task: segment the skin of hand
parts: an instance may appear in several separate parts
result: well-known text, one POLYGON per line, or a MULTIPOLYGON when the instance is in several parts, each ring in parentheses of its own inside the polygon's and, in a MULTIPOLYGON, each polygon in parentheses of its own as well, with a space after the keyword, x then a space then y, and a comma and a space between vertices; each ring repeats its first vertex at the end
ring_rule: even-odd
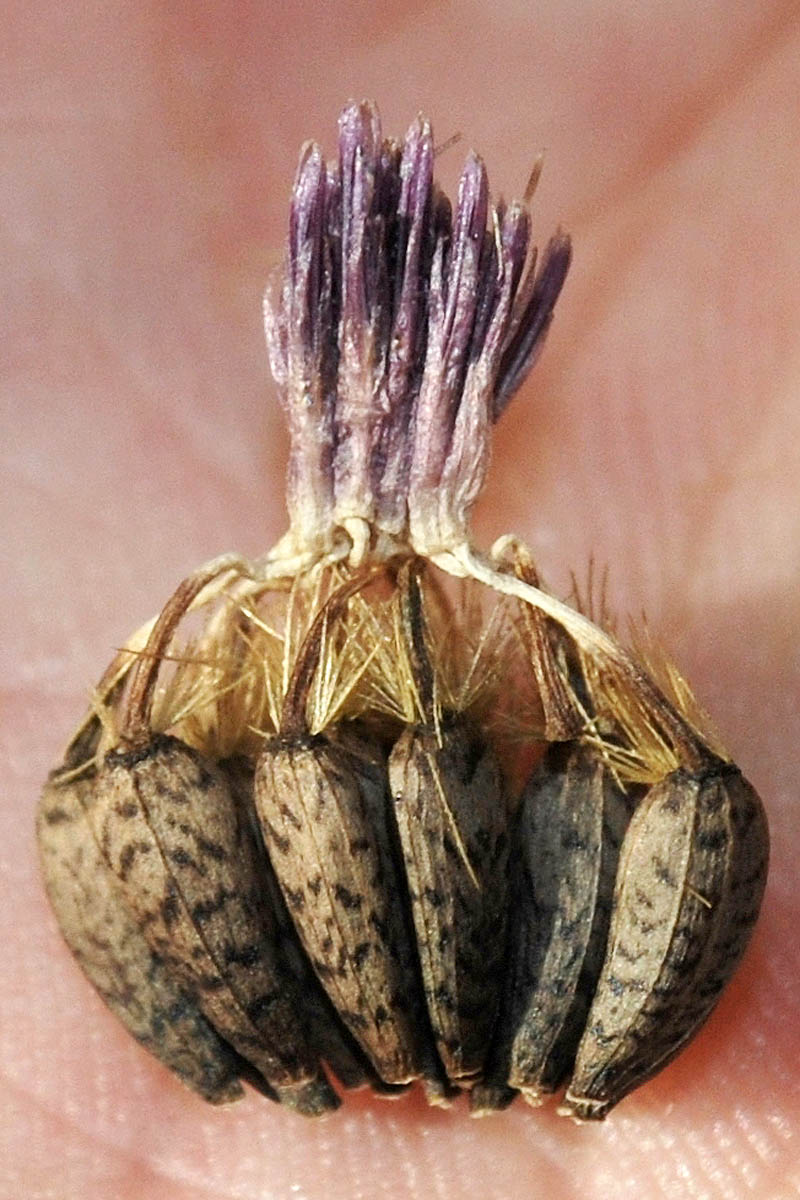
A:
POLYGON ((355 0, 320 6, 124 4, 73 9, 42 0, 13 6, 4 56, 2 255, 5 276, 3 380, 4 636, 0 1055, 0 1194, 38 1200, 189 1200, 383 1197, 659 1197, 784 1197, 797 1194, 800 1023, 796 820, 800 478, 800 141, 797 137, 798 16, 790 3, 519 3, 390 4, 355 0), (309 1123, 254 1096, 224 1111, 204 1106, 137 1047, 99 1001, 65 950, 40 886, 33 833, 35 798, 110 654, 196 564, 226 549, 258 554, 282 533, 286 437, 260 334, 260 290, 282 254, 288 194, 299 144, 312 136, 334 151, 336 114, 349 96, 376 98, 388 133, 402 134, 418 108, 431 115, 440 142, 461 130, 465 140, 439 158, 439 176, 451 188, 469 145, 484 154, 495 194, 520 194, 535 153, 548 152, 533 217, 540 245, 559 221, 574 237, 575 259, 543 357, 497 431, 491 476, 475 522, 480 545, 511 529, 528 539, 551 586, 567 591, 570 568, 582 579, 590 556, 610 569, 609 600, 621 615, 647 609, 651 627, 695 686, 733 755, 762 795, 771 818, 774 858, 762 918, 742 968, 703 1032, 681 1058, 596 1127, 584 1128, 520 1104, 496 1118, 470 1122, 463 1108, 431 1112, 416 1093, 392 1104, 356 1095, 330 1120, 309 1123))

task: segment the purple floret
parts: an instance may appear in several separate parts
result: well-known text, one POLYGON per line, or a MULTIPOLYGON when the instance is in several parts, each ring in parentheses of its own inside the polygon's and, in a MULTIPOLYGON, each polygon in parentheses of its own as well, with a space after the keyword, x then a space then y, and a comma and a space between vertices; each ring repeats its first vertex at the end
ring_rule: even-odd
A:
POLYGON ((433 141, 429 123, 421 115, 412 123, 402 144, 383 138, 375 105, 350 103, 339 118, 339 162, 327 167, 319 147, 311 143, 302 150, 291 202, 288 248, 282 286, 264 305, 271 368, 280 388, 292 438, 287 499, 296 542, 306 550, 330 545, 341 527, 361 522, 380 535, 425 552, 463 536, 467 517, 486 475, 491 427, 525 378, 544 339, 569 264, 570 240, 560 232, 548 244, 538 274, 529 248, 530 220, 524 204, 492 206, 483 160, 471 153, 462 172, 455 214, 433 180, 433 141))

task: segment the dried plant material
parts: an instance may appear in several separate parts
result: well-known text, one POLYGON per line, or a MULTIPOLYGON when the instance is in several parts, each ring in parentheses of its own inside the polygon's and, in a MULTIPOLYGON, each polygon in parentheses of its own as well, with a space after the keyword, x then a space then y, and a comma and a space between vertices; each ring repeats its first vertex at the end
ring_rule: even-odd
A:
POLYGON ((403 897, 403 886, 392 842, 385 758, 378 745, 352 731, 346 739, 310 736, 307 724, 308 699, 318 667, 323 631, 351 588, 345 588, 322 610, 301 651, 289 690, 279 737, 268 742, 257 766, 255 785, 256 807, 267 847, 292 919, 318 976, 342 1020, 368 1056, 381 1079, 390 1084, 405 1084, 418 1077, 435 1078, 414 947, 403 897))
POLYGON ((677 771, 652 789, 631 821, 620 856, 613 918, 606 956, 564 1104, 564 1111, 581 1119, 600 1119, 619 1100, 669 1062, 704 1023, 741 956, 757 916, 766 878, 769 849, 762 802, 736 768, 710 757, 702 771, 677 771))
POLYGON ((440 1056, 452 1084, 469 1087, 481 1074, 498 1003, 505 939, 506 907, 507 811, 503 782, 495 756, 482 737, 459 718, 444 717, 437 731, 418 728, 403 735, 393 750, 389 765, 389 776, 403 852, 428 1010, 440 1056))
MULTIPOLYGON (((301 998, 300 1016, 304 1023, 307 1039, 331 1069, 343 1087, 352 1089, 367 1085, 382 1093, 395 1094, 396 1090, 382 1082, 355 1041, 348 1033, 315 975, 310 962, 300 943, 277 880, 264 848, 259 867, 259 880, 274 918, 278 953, 293 979, 295 995, 301 998)), ((261 846, 261 831, 256 817, 254 794, 254 768, 246 759, 224 761, 219 764, 230 786, 240 812, 251 819, 251 832, 261 846)))
POLYGON ((401 842, 426 1001, 438 1051, 451 1083, 464 1087, 480 1079, 497 1011, 505 945, 508 838, 509 816, 504 784, 497 759, 483 736, 462 713, 439 709, 435 682, 425 641, 419 583, 413 572, 406 575, 403 600, 409 657, 420 709, 420 721, 401 735, 389 758, 389 780, 401 842))
POLYGON ((291 915, 316 972, 342 1020, 373 1063, 378 1075, 388 1083, 403 1084, 427 1074, 430 1062, 426 1023, 420 1020, 421 1002, 413 942, 401 902, 402 883, 393 855, 389 831, 389 813, 384 761, 374 745, 349 739, 347 746, 328 741, 307 746, 268 744, 257 768, 256 803, 267 845, 291 915))
POLYGON ((291 572, 325 555, 357 564, 376 555, 384 560, 411 548, 429 559, 448 546, 468 541, 466 520, 486 475, 491 429, 528 372, 543 342, 570 260, 570 239, 559 233, 550 240, 537 271, 535 254, 529 255, 530 223, 525 203, 490 205, 485 167, 478 155, 470 154, 461 176, 455 213, 433 181, 433 141, 429 123, 422 117, 412 123, 402 145, 382 137, 374 104, 349 104, 341 114, 338 163, 327 164, 318 145, 303 147, 292 196, 286 268, 281 284, 267 293, 265 323, 272 371, 281 388, 292 440, 286 497, 292 527, 269 557, 291 572))
POLYGON ((762 893, 768 835, 759 801, 729 761, 682 678, 640 635, 624 647, 593 589, 562 601, 544 588, 529 549, 505 535, 485 554, 474 545, 468 522, 487 470, 492 430, 541 350, 572 257, 569 238, 557 230, 539 256, 531 245, 528 207, 542 163, 536 164, 522 202, 492 201, 483 160, 468 155, 453 207, 434 182, 432 128, 419 116, 401 142, 384 136, 373 103, 347 104, 333 160, 311 142, 303 148, 292 194, 285 269, 264 303, 268 350, 290 431, 286 534, 254 563, 233 554, 211 561, 183 580, 163 609, 113 657, 41 801, 38 830, 46 884, 64 936, 93 982, 132 1032, 194 1089, 216 1101, 236 1097, 242 1079, 307 1114, 329 1112, 338 1102, 322 1064, 344 1085, 394 1095, 419 1077, 434 1104, 467 1087, 476 1115, 506 1106, 520 1090, 532 1102, 573 1074, 562 1112, 595 1119, 666 1062, 703 1022, 747 942, 762 893), (646 792, 621 846, 625 821, 646 792))
MULTIPOLYGON (((502 1017, 497 1028, 488 1081, 502 1101, 504 1085, 519 1090, 529 1103, 540 1104, 543 1094, 554 1091, 569 1074, 600 972, 605 951, 619 851, 633 805, 595 752, 577 742, 552 745, 525 787, 514 832, 510 929, 502 1017)), ((491 1094, 482 1092, 475 1100, 476 1109, 493 1107, 491 1094)))
MULTIPOLYGON (((583 675, 577 662, 574 648, 560 625, 537 608, 526 605, 521 605, 522 618, 527 636, 531 668, 535 677, 544 714, 543 733, 548 742, 567 741, 582 733, 588 721, 588 707, 583 675)), ((538 589, 540 582, 530 551, 517 539, 509 537, 494 545, 493 554, 498 559, 505 553, 509 554, 517 578, 538 589)))
POLYGON ((265 1078, 283 1102, 309 1115, 337 1105, 337 1099, 322 1075, 317 1056, 307 1045, 290 976, 277 959, 272 918, 266 906, 257 851, 236 809, 229 789, 218 770, 179 740, 157 735, 143 747, 110 753, 98 777, 90 822, 96 838, 151 946, 195 992, 200 1008, 223 1038, 265 1078))
POLYGON ((59 915, 63 935, 80 966, 110 1008, 135 1038, 188 1086, 211 1103, 225 1103, 241 1097, 240 1060, 202 1014, 192 991, 184 986, 148 942, 135 915, 125 905, 118 882, 93 838, 86 812, 93 804, 94 777, 89 776, 62 784, 55 778, 46 785, 39 810, 37 828, 44 878, 51 904, 59 915))
POLYGON ((179 739, 150 733, 152 697, 161 656, 186 608, 209 581, 206 571, 180 587, 158 618, 135 670, 125 711, 121 748, 108 753, 96 779, 88 819, 95 838, 150 946, 196 994, 198 1005, 220 1035, 259 1072, 283 1102, 308 1115, 338 1106, 338 1100, 322 1073, 318 1057, 307 1045, 290 976, 276 955, 274 920, 267 906, 258 846, 220 770, 179 739))

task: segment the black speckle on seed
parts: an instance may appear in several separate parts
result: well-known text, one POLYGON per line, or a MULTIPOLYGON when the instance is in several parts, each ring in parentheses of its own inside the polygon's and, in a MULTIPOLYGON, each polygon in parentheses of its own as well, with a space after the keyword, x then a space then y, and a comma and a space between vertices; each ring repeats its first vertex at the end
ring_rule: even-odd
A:
POLYGON ((363 902, 363 897, 352 892, 342 885, 336 884, 334 890, 334 895, 337 900, 345 909, 350 910, 359 909, 363 902))
POLYGON ((371 951, 371 943, 367 942, 362 942, 357 944, 353 952, 353 960, 357 969, 360 969, 366 961, 371 951))

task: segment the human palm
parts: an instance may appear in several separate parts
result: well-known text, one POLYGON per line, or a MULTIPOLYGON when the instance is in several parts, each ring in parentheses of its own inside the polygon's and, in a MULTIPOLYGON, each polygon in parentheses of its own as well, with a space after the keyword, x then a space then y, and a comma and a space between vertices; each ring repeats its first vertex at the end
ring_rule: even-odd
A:
MULTIPOLYGON (((8 333, 3 406, 8 599, 3 734, 9 779, 2 808, 4 974, 0 1005, 4 1090, 0 1108, 0 1193, 34 1199, 400 1196, 574 1197, 790 1195, 798 1107, 797 914, 792 875, 797 835, 791 811, 797 739, 798 440, 799 152, 796 131, 798 27, 790 5, 669 6, 631 14, 627 6, 466 4, 438 9, 338 2, 323 9, 214 4, 165 16, 159 6, 73 13, 48 1, 18 8, 6 51, 5 222, 8 333), (428 1109, 416 1093, 392 1104, 357 1095, 331 1120, 308 1123, 254 1096, 226 1111, 203 1106, 132 1042, 96 998, 63 947, 39 884, 32 830, 35 796, 110 653, 194 565, 227 548, 257 554, 281 533, 285 437, 258 330, 260 288, 279 257, 295 150, 310 135, 333 147, 335 114, 351 93, 377 98, 387 132, 401 133, 422 106, 443 142, 456 129, 485 156, 494 187, 519 194, 534 153, 548 150, 533 223, 541 243, 559 220, 573 235, 575 259, 542 360, 497 430, 494 464, 476 524, 482 544, 511 528, 529 540, 551 585, 567 591, 570 568, 583 578, 590 555, 610 569, 609 599, 621 614, 647 608, 651 625, 693 682, 735 758, 763 796, 772 821, 774 857, 763 916, 742 969, 701 1036, 676 1063, 595 1129, 521 1106, 484 1122, 428 1109)), ((439 173, 453 181, 464 146, 442 154, 439 173)))

